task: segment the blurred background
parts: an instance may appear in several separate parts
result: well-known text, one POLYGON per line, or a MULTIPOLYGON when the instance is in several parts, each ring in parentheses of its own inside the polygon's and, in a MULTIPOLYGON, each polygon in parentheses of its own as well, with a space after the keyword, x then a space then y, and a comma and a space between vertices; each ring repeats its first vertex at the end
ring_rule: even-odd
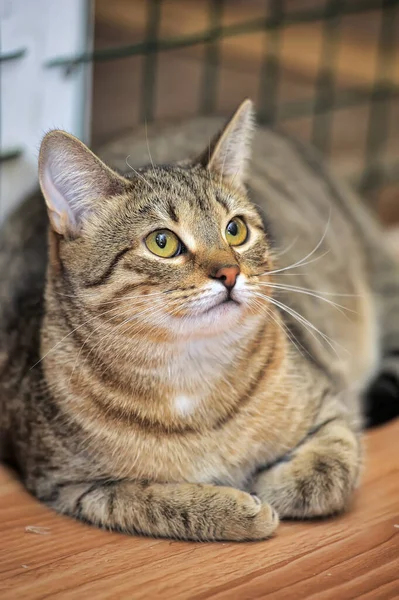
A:
POLYGON ((0 159, 0 219, 36 182, 36 159, 41 137, 51 127, 65 128, 88 142, 95 148, 116 138, 140 123, 206 113, 229 114, 247 95, 255 100, 260 123, 275 125, 317 146, 334 168, 362 193, 365 200, 389 228, 399 224, 399 0, 0 0, 0 159))

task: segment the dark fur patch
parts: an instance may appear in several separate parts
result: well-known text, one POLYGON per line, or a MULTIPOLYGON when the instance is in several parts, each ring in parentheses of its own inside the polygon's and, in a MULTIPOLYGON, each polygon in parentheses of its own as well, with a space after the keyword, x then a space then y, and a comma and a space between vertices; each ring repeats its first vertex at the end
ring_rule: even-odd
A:
POLYGON ((106 283, 110 277, 115 268, 117 264, 126 253, 132 249, 130 247, 126 247, 118 252, 113 258, 109 265, 101 275, 97 276, 94 280, 90 280, 84 283, 86 288, 98 287, 106 283))
POLYGON ((366 425, 369 427, 379 426, 392 419, 399 416, 399 380, 395 374, 387 372, 381 372, 370 385, 365 394, 365 403, 366 425))

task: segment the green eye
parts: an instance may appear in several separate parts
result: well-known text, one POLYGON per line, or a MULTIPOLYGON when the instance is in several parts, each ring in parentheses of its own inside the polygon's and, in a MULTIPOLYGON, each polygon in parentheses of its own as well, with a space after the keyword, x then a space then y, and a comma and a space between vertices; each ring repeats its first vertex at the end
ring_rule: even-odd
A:
POLYGON ((248 237, 248 229, 244 221, 240 217, 236 217, 230 221, 226 228, 226 232, 225 233, 227 242, 232 246, 238 246, 244 244, 248 237))
POLYGON ((151 233, 146 237, 145 242, 148 249, 154 254, 163 258, 171 258, 179 255, 182 250, 182 245, 178 237, 172 232, 168 230, 159 230, 151 233))

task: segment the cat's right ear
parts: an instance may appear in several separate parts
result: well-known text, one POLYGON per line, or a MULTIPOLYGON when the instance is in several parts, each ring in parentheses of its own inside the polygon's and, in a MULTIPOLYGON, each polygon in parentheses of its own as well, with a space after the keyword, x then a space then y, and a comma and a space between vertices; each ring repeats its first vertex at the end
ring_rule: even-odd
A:
POLYGON ((78 236, 85 218, 96 209, 99 203, 111 196, 122 194, 126 187, 127 181, 110 169, 80 141, 68 133, 59 130, 55 130, 48 133, 44 138, 41 145, 39 157, 39 179, 42 192, 46 202, 51 225, 54 230, 65 237, 74 237, 78 236))
POLYGON ((198 161, 203 167, 212 172, 216 172, 227 181, 239 188, 245 188, 246 173, 251 152, 251 144, 254 133, 254 126, 255 124, 253 102, 247 98, 241 104, 235 112, 222 131, 218 133, 210 143, 209 147, 200 157, 198 161))

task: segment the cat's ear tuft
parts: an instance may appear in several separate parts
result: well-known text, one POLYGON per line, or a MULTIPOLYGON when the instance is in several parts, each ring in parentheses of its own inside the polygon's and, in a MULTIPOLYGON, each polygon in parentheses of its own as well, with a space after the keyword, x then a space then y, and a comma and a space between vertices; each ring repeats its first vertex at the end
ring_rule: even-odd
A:
POLYGON ((68 133, 59 130, 55 130, 48 133, 44 138, 41 145, 39 157, 39 178, 41 189, 47 205, 50 222, 54 230, 63 236, 72 237, 78 236, 83 222, 86 216, 95 210, 99 202, 103 201, 108 197, 120 194, 126 189, 127 181, 111 170, 80 141, 68 133))
POLYGON ((255 119, 253 103, 250 99, 245 99, 227 123, 220 133, 217 134, 210 145, 202 155, 200 159, 201 164, 207 169, 215 172, 235 186, 239 188, 244 188, 246 172, 251 153, 251 143, 253 138, 255 126, 255 119))

